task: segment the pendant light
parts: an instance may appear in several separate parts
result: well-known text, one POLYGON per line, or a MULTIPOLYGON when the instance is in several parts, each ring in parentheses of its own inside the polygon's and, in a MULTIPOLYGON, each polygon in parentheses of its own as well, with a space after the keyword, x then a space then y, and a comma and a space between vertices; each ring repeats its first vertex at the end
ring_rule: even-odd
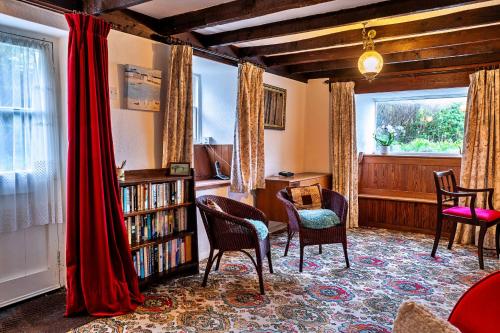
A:
POLYGON ((360 57, 358 61, 358 68, 361 74, 370 82, 379 74, 382 69, 383 65, 383 59, 381 55, 376 51, 373 40, 376 35, 376 30, 370 30, 367 34, 365 28, 367 23, 364 23, 362 32, 363 42, 363 48, 364 52, 360 57))

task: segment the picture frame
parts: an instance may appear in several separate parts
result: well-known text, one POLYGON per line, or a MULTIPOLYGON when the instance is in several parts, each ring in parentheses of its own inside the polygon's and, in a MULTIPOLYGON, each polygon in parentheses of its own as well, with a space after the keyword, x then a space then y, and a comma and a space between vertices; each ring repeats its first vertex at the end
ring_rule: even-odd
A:
POLYGON ((286 89, 266 84, 264 84, 264 128, 267 129, 281 130, 285 130, 286 114, 286 101, 287 93, 286 89))
POLYGON ((191 173, 191 166, 190 162, 172 162, 168 164, 169 175, 172 176, 189 176, 191 173))
POLYGON ((139 66, 128 64, 124 64, 124 70, 125 88, 124 101, 126 109, 159 112, 160 110, 160 101, 162 77, 162 71, 153 69, 145 68, 139 66))

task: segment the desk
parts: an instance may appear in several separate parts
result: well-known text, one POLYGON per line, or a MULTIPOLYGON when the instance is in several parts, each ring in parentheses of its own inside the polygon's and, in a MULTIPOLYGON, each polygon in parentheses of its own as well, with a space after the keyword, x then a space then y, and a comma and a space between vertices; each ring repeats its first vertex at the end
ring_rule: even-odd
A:
POLYGON ((325 188, 331 188, 332 180, 331 174, 311 172, 306 172, 302 173, 298 173, 291 177, 275 176, 266 177, 266 188, 257 190, 256 195, 256 207, 264 212, 269 220, 285 223, 288 223, 288 218, 283 205, 276 197, 276 193, 282 189, 289 186, 304 186, 318 183, 325 188))

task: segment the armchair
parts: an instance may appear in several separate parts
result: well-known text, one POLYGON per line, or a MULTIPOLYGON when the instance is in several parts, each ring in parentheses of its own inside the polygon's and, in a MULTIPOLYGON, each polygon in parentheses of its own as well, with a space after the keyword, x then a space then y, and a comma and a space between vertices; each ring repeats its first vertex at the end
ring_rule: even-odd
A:
POLYGON ((284 204, 288 217, 288 237, 284 255, 287 256, 290 242, 297 231, 299 233, 300 251, 300 264, 299 271, 302 272, 303 268, 303 254, 305 246, 314 245, 319 245, 319 253, 322 253, 322 244, 342 243, 346 265, 348 267, 350 267, 347 250, 346 223, 348 205, 345 197, 338 193, 328 189, 322 189, 322 208, 332 211, 336 214, 340 222, 339 224, 325 228, 315 228, 307 227, 303 222, 298 210, 293 203, 286 190, 282 190, 277 193, 277 198, 284 204))
POLYGON ((453 222, 448 245, 448 249, 451 249, 455 236, 457 227, 457 223, 463 223, 480 227, 478 242, 478 256, 480 269, 484 269, 483 250, 484 239, 488 228, 497 225, 496 232, 496 253, 498 258, 500 254, 500 229, 498 225, 500 222, 500 211, 494 210, 493 203, 493 195, 494 191, 492 188, 478 189, 471 189, 462 187, 457 185, 453 169, 448 171, 434 172, 434 178, 436 187, 437 199, 437 221, 435 237, 431 257, 435 256, 440 239, 443 220, 447 220, 453 222), (487 193, 488 209, 476 208, 477 194, 482 192, 487 193), (469 198, 469 206, 459 206, 459 198, 469 198), (450 203, 454 206, 444 209, 442 208, 444 203, 450 203))
POLYGON ((221 259, 224 252, 231 251, 238 251, 242 252, 248 256, 256 268, 258 274, 259 280, 260 293, 265 295, 262 270, 263 268, 262 261, 262 257, 267 255, 270 273, 273 273, 271 257, 271 250, 268 232, 268 221, 265 215, 259 210, 253 207, 240 202, 223 197, 211 195, 205 195, 196 199, 196 204, 200 212, 207 234, 210 245, 210 251, 202 285, 205 288, 214 261, 217 260, 215 270, 218 270, 221 259), (208 205, 208 201, 211 201, 218 205, 223 211, 216 210, 208 205), (256 260, 245 250, 254 249, 255 251, 256 260), (217 254, 214 257, 214 250, 218 250, 217 254))

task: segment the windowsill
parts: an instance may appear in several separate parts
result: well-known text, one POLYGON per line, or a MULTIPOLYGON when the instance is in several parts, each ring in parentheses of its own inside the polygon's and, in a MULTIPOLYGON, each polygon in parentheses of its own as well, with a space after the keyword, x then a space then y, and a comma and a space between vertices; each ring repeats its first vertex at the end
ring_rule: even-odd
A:
POLYGON ((207 180, 199 180, 195 181, 195 191, 205 190, 209 189, 213 189, 223 187, 228 187, 230 184, 230 180, 209 179, 205 179, 207 180))
POLYGON ((420 153, 416 152, 412 153, 408 152, 409 153, 405 153, 393 152, 395 153, 381 154, 374 153, 370 154, 363 154, 363 156, 387 157, 412 157, 433 158, 460 158, 463 156, 459 154, 434 153, 420 153))

